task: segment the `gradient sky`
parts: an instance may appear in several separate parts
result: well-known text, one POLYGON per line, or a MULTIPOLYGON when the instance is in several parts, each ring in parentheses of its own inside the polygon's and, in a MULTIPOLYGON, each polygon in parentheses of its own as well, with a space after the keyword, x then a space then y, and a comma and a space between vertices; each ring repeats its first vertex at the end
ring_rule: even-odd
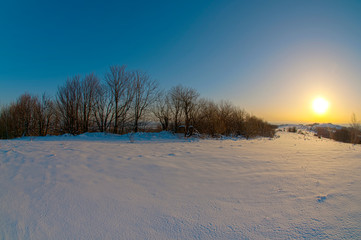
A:
POLYGON ((54 96, 58 87, 73 75, 94 72, 101 78, 111 64, 125 64, 131 69, 145 70, 166 89, 181 84, 197 89, 203 97, 216 100, 225 99, 268 121, 275 122, 322 122, 349 123, 352 112, 361 117, 361 1, 334 1, 330 0, 294 1, 131 1, 37 1, 13 0, 0 2, 0 104, 8 104, 24 92, 40 95, 44 92, 54 96), (319 117, 311 112, 312 99, 320 95, 330 101, 330 109, 325 116, 319 117))

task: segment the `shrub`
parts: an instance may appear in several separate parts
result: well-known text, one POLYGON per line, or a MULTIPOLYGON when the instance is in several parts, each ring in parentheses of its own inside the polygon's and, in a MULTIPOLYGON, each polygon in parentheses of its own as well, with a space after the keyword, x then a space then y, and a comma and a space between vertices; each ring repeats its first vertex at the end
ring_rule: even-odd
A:
POLYGON ((350 143, 351 141, 351 133, 350 129, 346 128, 341 128, 343 129, 337 129, 332 132, 331 133, 331 138, 334 140, 346 143, 350 143))
POLYGON ((292 133, 296 133, 297 131, 296 127, 295 126, 293 127, 289 127, 287 130, 287 131, 292 133))

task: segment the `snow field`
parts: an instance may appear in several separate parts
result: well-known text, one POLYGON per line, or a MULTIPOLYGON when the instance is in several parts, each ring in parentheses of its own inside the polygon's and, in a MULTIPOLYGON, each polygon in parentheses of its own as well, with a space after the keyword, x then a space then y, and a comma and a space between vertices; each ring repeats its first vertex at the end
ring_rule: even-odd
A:
POLYGON ((129 137, 97 134, 88 134, 76 137, 51 137, 0 141, 0 239, 303 239, 359 239, 361 232, 361 147, 317 138, 309 134, 304 135, 279 131, 279 138, 247 140, 182 140, 165 133, 137 135, 133 136, 134 142, 129 142, 129 137))

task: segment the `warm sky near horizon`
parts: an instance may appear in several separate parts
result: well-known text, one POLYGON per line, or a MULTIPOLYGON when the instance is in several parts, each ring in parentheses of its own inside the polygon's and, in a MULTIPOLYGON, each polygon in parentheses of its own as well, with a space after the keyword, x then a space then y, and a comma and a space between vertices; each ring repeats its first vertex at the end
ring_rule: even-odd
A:
POLYGON ((348 123, 353 112, 361 119, 361 1, 334 1, 330 0, 286 1, 142 1, 36 1, 14 0, 0 2, 0 105, 8 104, 24 92, 40 95, 44 92, 54 96, 58 86, 63 84, 69 76, 94 72, 101 78, 111 64, 127 65, 129 69, 138 69, 148 72, 164 89, 180 84, 198 89, 202 97, 218 100, 225 99, 270 122, 321 122, 348 123), (317 114, 313 109, 313 100, 321 96, 330 104, 324 114, 317 114))

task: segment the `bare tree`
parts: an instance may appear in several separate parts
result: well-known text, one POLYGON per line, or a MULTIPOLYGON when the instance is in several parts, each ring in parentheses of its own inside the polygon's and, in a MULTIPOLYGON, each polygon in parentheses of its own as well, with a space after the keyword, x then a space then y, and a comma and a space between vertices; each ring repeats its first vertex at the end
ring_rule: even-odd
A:
POLYGON ((93 106, 93 109, 95 121, 99 131, 102 132, 108 131, 110 127, 110 125, 113 120, 114 115, 112 111, 113 109, 113 105, 112 96, 108 86, 106 85, 101 85, 97 90, 95 98, 95 102, 93 106))
POLYGON ((171 108, 170 104, 169 95, 164 93, 165 92, 160 92, 156 98, 153 110, 153 113, 158 119, 161 124, 162 128, 162 130, 166 131, 169 130, 169 125, 171 118, 171 108))
POLYGON ((210 100, 201 99, 197 103, 196 109, 193 114, 194 116, 192 121, 195 122, 194 125, 198 131, 212 136, 229 135, 241 135, 244 131, 244 126, 245 112, 242 110, 234 106, 231 102, 227 101, 222 101, 217 104, 210 100))
POLYGON ((230 126, 232 134, 237 135, 235 136, 244 135, 245 131, 245 120, 247 115, 246 111, 238 107, 234 109, 234 111, 232 115, 232 119, 231 126, 230 126))
POLYGON ((60 116, 61 125, 62 129, 61 132, 69 133, 74 134, 78 134, 80 129, 80 120, 79 116, 81 101, 81 91, 80 76, 74 76, 71 80, 69 77, 65 85, 58 88, 57 97, 57 104, 58 112, 60 116))
POLYGON ((0 138, 3 139, 7 139, 12 137, 10 132, 11 130, 10 124, 11 122, 11 115, 10 106, 4 106, 1 108, 0 115, 0 138))
POLYGON ((121 132, 123 132, 127 114, 130 108, 130 105, 133 99, 134 93, 132 85, 132 79, 130 75, 126 70, 126 66, 119 66, 111 66, 108 73, 105 74, 105 81, 109 87, 114 105, 114 124, 113 129, 114 133, 119 133, 119 123, 121 126, 121 132))
POLYGON ((182 110, 184 115, 185 127, 185 136, 189 136, 190 134, 190 123, 191 125, 193 111, 195 110, 197 101, 199 94, 195 89, 187 87, 181 87, 180 96, 179 94, 182 110))
POLYGON ((8 138, 18 137, 25 136, 32 136, 43 135, 50 121, 50 117, 51 113, 49 100, 44 95, 42 101, 36 96, 32 96, 29 94, 25 93, 18 98, 17 102, 12 104, 8 107, 2 110, 1 115, 1 125, 2 136, 8 138))
POLYGON ((219 127, 218 132, 219 132, 224 135, 238 135, 242 134, 243 131, 244 133, 244 123, 246 116, 246 114, 244 110, 238 108, 228 101, 221 101, 218 106, 219 106, 219 113, 218 111, 219 117, 219 127))
POLYGON ((18 120, 19 120, 17 111, 17 107, 15 103, 11 103, 10 105, 2 108, 0 116, 0 124, 1 138, 5 138, 6 139, 18 137, 22 136, 22 131, 19 127, 18 120))
POLYGON ((28 94, 25 94, 21 95, 16 104, 16 109, 15 109, 17 117, 16 116, 16 121, 18 125, 17 127, 19 131, 20 131, 22 136, 27 136, 34 135, 33 131, 35 127, 35 109, 37 105, 38 101, 37 97, 32 97, 32 96, 28 94))
POLYGON ((182 111, 182 109, 181 94, 183 86, 179 85, 175 87, 172 87, 170 91, 169 92, 169 98, 171 107, 171 111, 173 120, 173 130, 176 134, 181 123, 182 111))
POLYGON ((96 75, 92 73, 87 75, 86 75, 84 79, 83 79, 80 84, 81 90, 80 88, 81 98, 81 104, 80 115, 82 132, 88 132, 89 130, 90 119, 95 99, 96 94, 99 87, 99 79, 95 76, 96 75))
POLYGON ((54 105, 52 100, 45 94, 43 94, 41 100, 37 100, 36 104, 35 113, 35 117, 37 124, 37 131, 38 131, 37 135, 42 136, 46 136, 50 130, 50 126, 53 121, 53 117, 55 113, 54 110, 54 105))
POLYGON ((142 117, 144 116, 145 112, 152 102, 153 103, 157 95, 158 86, 157 82, 151 79, 149 75, 144 72, 138 71, 133 72, 134 80, 134 96, 133 105, 134 109, 133 121, 134 119, 133 130, 134 132, 138 132, 139 128, 139 124, 142 117))
POLYGON ((351 133, 351 143, 356 144, 360 143, 361 127, 360 123, 359 123, 355 114, 356 113, 353 113, 351 119, 350 129, 351 133))
POLYGON ((247 139, 258 136, 269 137, 274 137, 275 131, 275 126, 272 125, 266 122, 261 119, 251 115, 247 114, 245 121, 245 130, 244 135, 247 139))
POLYGON ((219 134, 218 129, 219 125, 218 118, 219 110, 217 104, 210 100, 204 99, 200 99, 197 104, 197 110, 193 112, 198 113, 193 117, 194 119, 194 127, 200 132, 214 137, 215 136, 219 134))

